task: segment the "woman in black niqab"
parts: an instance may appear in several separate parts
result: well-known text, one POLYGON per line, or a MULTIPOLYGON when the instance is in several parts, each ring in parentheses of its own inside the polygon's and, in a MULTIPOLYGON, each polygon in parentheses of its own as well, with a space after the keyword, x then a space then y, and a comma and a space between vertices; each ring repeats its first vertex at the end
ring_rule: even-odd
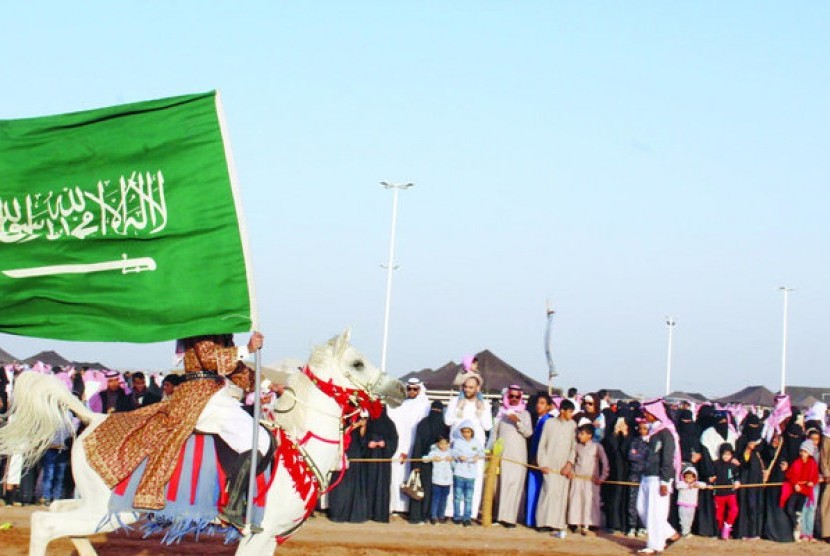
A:
MULTIPOLYGON (((443 403, 439 399, 432 402, 430 412, 417 425, 410 459, 420 459, 428 455, 431 448, 440 438, 449 438, 449 428, 445 425, 443 413, 444 409, 443 403)), ((421 500, 410 499, 408 521, 413 524, 422 523, 428 519, 431 501, 432 479, 432 464, 413 461, 411 465, 411 470, 418 470, 425 497, 421 500)))
MULTIPOLYGON (((347 465, 339 484, 328 494, 328 516, 331 521, 338 522, 362 523, 368 520, 368 502, 364 467, 373 464, 358 462, 352 462, 351 460, 365 457, 365 445, 364 440, 366 429, 366 419, 362 419, 354 424, 348 433, 350 440, 346 451, 347 465)), ((332 481, 336 481, 341 471, 336 469, 332 476, 332 481)))
MULTIPOLYGON (((368 505, 368 516, 369 520, 380 522, 389 522, 390 513, 391 481, 391 462, 371 462, 364 465, 364 475, 366 482, 368 505)), ((365 453, 367 458, 374 459, 389 459, 395 455, 398 445, 398 435, 395 425, 388 416, 386 406, 384 406, 379 417, 368 422, 364 440, 366 448, 365 453)))
MULTIPOLYGON (((708 482, 709 477, 715 476, 714 464, 708 449, 704 449, 700 444, 700 434, 716 423, 715 408, 710 405, 702 405, 698 413, 696 424, 699 432, 696 437, 699 448, 700 459, 695 464, 700 480, 708 482)), ((698 497, 698 505, 696 519, 692 529, 698 536, 715 537, 719 534, 715 514, 713 491, 701 488, 698 497)))
MULTIPOLYGON (((764 482, 764 476, 765 464, 761 455, 765 444, 761 437, 762 432, 760 419, 755 413, 749 413, 743 421, 741 435, 736 444, 734 457, 738 459, 740 464, 738 475, 742 485, 759 484, 764 482)), ((735 538, 745 538, 750 539, 759 538, 763 532, 764 510, 764 496, 763 487, 752 487, 738 489, 739 513, 734 532, 735 538)))
POLYGON ((683 409, 678 412, 676 424, 676 428, 680 441, 682 461, 687 462, 692 462, 692 452, 700 453, 700 436, 701 432, 695 422, 692 411, 687 409, 683 409))

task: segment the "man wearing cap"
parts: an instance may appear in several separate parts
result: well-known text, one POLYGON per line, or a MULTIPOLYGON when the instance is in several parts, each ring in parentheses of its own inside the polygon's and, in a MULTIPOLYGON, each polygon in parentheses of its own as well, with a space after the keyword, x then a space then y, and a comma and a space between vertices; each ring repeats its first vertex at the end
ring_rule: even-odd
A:
POLYGON ((501 467, 499 479, 499 500, 498 521, 504 526, 510 528, 515 527, 525 485, 527 457, 527 440, 533 432, 530 415, 526 408, 521 387, 515 384, 508 387, 503 396, 501 406, 495 420, 494 432, 491 436, 491 444, 502 438, 504 448, 503 455, 504 460, 501 467))
POLYGON ((120 374, 114 370, 108 370, 104 375, 107 380, 106 389, 93 397, 98 399, 90 400, 90 408, 99 413, 110 414, 116 412, 132 411, 135 407, 122 386, 120 374))
POLYGON ((409 498, 401 493, 400 487, 406 479, 409 466, 406 460, 412 449, 415 431, 419 423, 430 412, 430 405, 423 382, 419 378, 413 377, 407 380, 406 386, 407 396, 403 403, 396 408, 387 408, 387 414, 394 424, 398 435, 398 455, 399 461, 393 461, 391 465, 390 498, 390 513, 408 511, 409 503, 409 498))
POLYGON ((680 451, 679 440, 672 421, 667 416, 662 398, 643 403, 642 409, 649 426, 648 449, 637 501, 637 507, 640 518, 645 525, 647 533, 647 545, 638 553, 651 554, 661 552, 665 549, 667 541, 676 541, 681 537, 668 522, 671 486, 680 471, 680 451))

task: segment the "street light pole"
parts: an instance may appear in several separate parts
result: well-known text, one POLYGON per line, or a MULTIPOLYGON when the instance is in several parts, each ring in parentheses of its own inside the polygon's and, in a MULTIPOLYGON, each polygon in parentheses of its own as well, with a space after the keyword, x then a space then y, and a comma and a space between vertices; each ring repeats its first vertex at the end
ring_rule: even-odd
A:
POLYGON ((387 353, 388 343, 388 334, 390 315, 391 294, 392 284, 392 273, 395 268, 394 263, 398 195, 399 191, 407 189, 413 186, 413 183, 397 184, 393 184, 386 182, 379 182, 384 188, 393 190, 393 202, 392 217, 388 263, 386 264, 387 274, 387 281, 383 335, 381 362, 381 371, 386 372, 387 353))
POLYGON ((672 342, 673 330, 676 325, 675 318, 666 316, 666 322, 668 329, 668 345, 667 356, 666 379, 666 389, 665 394, 667 397, 670 393, 672 357, 672 342))
POLYGON ((780 393, 785 395, 786 379, 787 345, 788 313, 788 293, 794 290, 785 286, 782 286, 778 289, 783 292, 783 315, 782 338, 782 350, 781 373, 781 386, 780 393))

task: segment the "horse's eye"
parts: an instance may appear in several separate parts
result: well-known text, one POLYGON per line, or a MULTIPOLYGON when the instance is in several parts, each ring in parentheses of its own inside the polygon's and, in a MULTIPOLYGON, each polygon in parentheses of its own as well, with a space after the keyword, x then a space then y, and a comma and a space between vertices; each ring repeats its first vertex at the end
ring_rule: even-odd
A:
POLYGON ((364 368, 364 364, 362 360, 356 360, 352 363, 352 367, 357 370, 361 370, 364 368))

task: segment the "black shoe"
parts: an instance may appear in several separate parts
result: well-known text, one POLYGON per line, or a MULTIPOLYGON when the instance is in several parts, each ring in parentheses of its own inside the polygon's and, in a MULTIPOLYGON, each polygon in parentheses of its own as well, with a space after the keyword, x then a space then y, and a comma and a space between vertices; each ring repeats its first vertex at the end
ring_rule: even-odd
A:
POLYGON ((502 526, 505 528, 516 528, 516 524, 515 523, 501 522, 502 526))
POLYGON ((465 527, 469 527, 472 525, 471 520, 464 520, 463 522, 463 526, 465 527))
POLYGON ((537 531, 543 533, 549 533, 553 532, 553 528, 549 527, 542 526, 536 528, 537 531))

